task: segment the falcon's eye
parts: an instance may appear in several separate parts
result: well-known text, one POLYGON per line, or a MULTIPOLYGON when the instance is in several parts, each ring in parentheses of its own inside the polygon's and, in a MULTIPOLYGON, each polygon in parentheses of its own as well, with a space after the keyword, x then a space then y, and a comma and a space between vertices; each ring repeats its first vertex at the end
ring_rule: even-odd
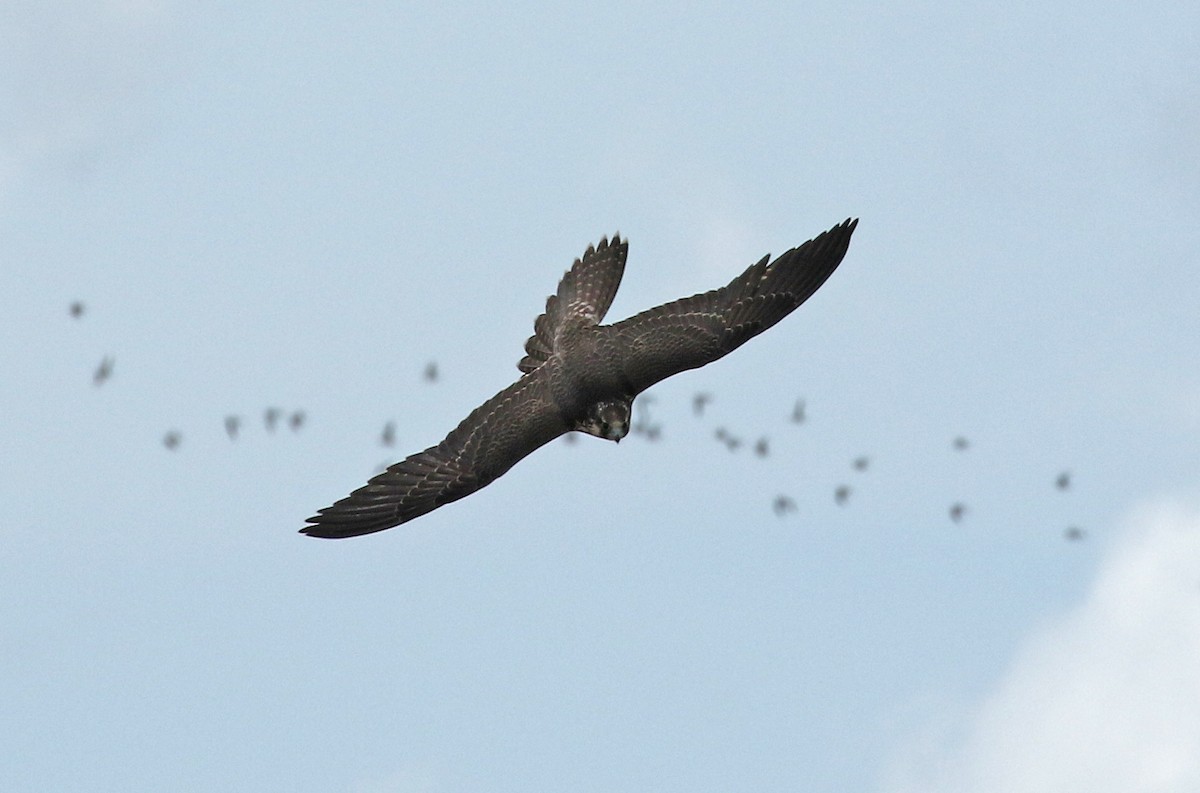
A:
POLYGON ((601 432, 603 436, 607 437, 610 433, 610 426, 608 422, 601 420, 601 432))

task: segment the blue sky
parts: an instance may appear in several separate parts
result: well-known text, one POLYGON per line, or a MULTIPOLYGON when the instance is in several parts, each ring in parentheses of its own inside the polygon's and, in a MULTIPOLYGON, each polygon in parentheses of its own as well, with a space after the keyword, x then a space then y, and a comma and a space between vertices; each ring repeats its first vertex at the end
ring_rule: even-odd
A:
POLYGON ((1200 786, 1200 367, 1200 223, 1200 13, 1189 3, 1073 5, 609 5, 184 4, 8 2, 0 12, 0 386, 0 538, 0 741, 3 790, 588 791, 1186 791, 1200 786), (611 319, 724 283, 762 255, 796 245, 850 215, 862 218, 844 265, 805 307, 733 356, 655 387, 661 441, 551 443, 481 493, 387 533, 339 543, 297 535, 305 517, 363 483, 382 464, 435 443, 475 406, 512 381, 534 318, 572 258, 616 230, 630 238, 630 259, 611 319), (771 456, 727 452, 712 434, 720 426, 748 440, 770 437, 771 456), (301 432, 262 427, 268 406, 307 413, 301 432), (116 360, 110 381, 95 388, 91 373, 106 355, 116 360), (716 396, 703 419, 690 413, 696 391, 716 396), (229 413, 245 419, 236 443, 221 427, 229 413), (386 421, 396 421, 397 448, 378 443, 386 421), (797 397, 807 401, 807 423, 787 421, 797 397), (780 518, 770 506, 783 493, 798 509, 780 518), (833 503, 838 484, 854 488, 848 505, 833 503), (420 373, 434 359, 442 376, 432 385, 420 373))

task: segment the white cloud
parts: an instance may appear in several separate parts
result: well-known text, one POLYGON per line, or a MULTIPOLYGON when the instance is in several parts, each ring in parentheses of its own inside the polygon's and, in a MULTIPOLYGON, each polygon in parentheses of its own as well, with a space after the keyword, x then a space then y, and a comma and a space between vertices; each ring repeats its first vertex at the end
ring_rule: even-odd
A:
POLYGON ((999 687, 966 718, 956 720, 961 740, 921 746, 912 742, 885 789, 906 793, 1064 793, 1072 790, 1093 793, 1193 793, 1200 790, 1200 514, 1165 506, 1141 511, 1129 523, 1129 531, 1109 555, 1083 605, 1032 636, 1017 655, 999 687))

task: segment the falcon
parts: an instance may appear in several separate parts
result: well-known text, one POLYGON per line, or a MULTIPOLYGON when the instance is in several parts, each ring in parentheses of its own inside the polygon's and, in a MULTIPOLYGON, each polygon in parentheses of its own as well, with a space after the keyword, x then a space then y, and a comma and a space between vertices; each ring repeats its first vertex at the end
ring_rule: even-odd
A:
POLYGON ((773 260, 765 256, 724 287, 661 305, 614 324, 601 325, 622 278, 629 244, 618 235, 587 250, 564 275, 537 321, 518 366, 523 376, 469 414, 442 442, 388 467, 362 487, 309 518, 301 533, 320 538, 344 538, 372 533, 397 526, 471 494, 497 479, 527 455, 567 432, 581 432, 618 443, 630 431, 632 404, 637 396, 666 377, 716 361, 783 319, 812 295, 836 269, 846 253, 858 219, 849 219, 773 260))

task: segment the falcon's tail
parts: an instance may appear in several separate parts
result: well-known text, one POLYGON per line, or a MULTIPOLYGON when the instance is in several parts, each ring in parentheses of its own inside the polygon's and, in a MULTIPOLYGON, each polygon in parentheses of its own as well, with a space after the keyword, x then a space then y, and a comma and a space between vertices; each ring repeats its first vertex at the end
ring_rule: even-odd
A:
POLYGON ((535 320, 535 334, 528 339, 525 346, 526 354, 517 365, 522 372, 533 371, 553 354, 556 336, 563 326, 572 322, 595 325, 602 321, 616 293, 622 277, 628 250, 628 243, 617 234, 609 241, 603 238, 597 247, 590 246, 581 259, 577 259, 561 279, 556 294, 547 298, 546 311, 535 320))

